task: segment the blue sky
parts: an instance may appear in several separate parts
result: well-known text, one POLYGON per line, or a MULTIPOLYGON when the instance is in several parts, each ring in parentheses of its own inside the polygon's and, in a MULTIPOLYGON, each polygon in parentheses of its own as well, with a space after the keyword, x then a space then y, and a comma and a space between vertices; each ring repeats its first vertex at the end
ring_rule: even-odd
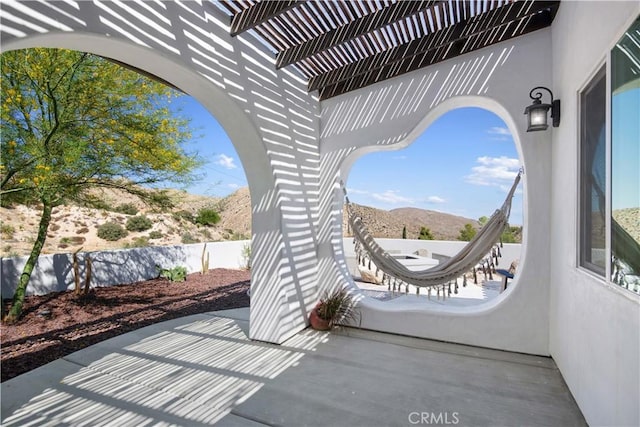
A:
MULTIPOLYGON (((391 209, 409 206, 445 212, 476 219, 484 215, 489 216, 500 206, 518 171, 520 164, 514 142, 504 122, 497 116, 489 111, 477 108, 461 108, 449 112, 440 117, 408 147, 402 150, 381 152, 369 154, 356 161, 348 178, 347 187, 351 200, 357 203, 385 209, 391 209)), ((511 219, 513 224, 522 224, 521 187, 514 199, 511 219)))
POLYGON ((180 115, 191 120, 191 128, 194 129, 192 139, 186 148, 189 152, 197 152, 207 163, 196 172, 201 178, 187 189, 190 193, 218 197, 223 197, 232 193, 239 188, 248 186, 243 168, 233 145, 222 127, 205 108, 193 98, 188 96, 182 96, 171 103, 174 111, 181 109, 180 115))
MULTIPOLYGON (((404 150, 379 152, 366 155, 356 161, 347 180, 347 188, 352 202, 387 210, 409 206, 445 212, 476 219, 483 215, 490 216, 502 203, 520 165, 513 140, 504 122, 495 114, 479 108, 464 108, 449 112, 438 119, 413 143, 404 150)), ((181 107, 184 115, 191 118, 193 128, 197 129, 188 150, 197 152, 209 162, 198 172, 203 178, 187 189, 190 193, 221 197, 228 195, 240 187, 247 186, 245 174, 232 143, 216 120, 193 98, 183 97, 174 102, 174 108, 181 107)), ((521 188, 516 195, 512 209, 511 224, 522 224, 521 188)))

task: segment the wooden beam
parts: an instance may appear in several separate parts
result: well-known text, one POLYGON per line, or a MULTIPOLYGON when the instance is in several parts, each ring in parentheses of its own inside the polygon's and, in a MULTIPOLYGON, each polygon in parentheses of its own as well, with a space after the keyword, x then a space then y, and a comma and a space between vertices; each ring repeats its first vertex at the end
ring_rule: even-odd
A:
POLYGON ((236 36, 241 33, 251 29, 297 6, 302 1, 298 0, 264 0, 257 3, 251 7, 233 16, 231 23, 231 28, 230 32, 231 36, 236 36))
POLYGON ((400 1, 373 13, 366 15, 346 25, 337 28, 305 42, 278 53, 276 59, 276 68, 278 69, 300 61, 306 58, 383 27, 425 10, 432 8, 437 4, 444 4, 446 1, 423 0, 421 1, 400 1))
POLYGON ((498 26, 492 26, 480 32, 475 32, 460 39, 443 44, 434 44, 431 48, 424 50, 418 55, 406 55, 398 61, 391 61, 352 76, 341 79, 334 83, 319 87, 319 98, 323 100, 388 79, 449 59, 462 54, 467 53, 541 29, 550 25, 559 5, 559 0, 552 5, 547 5, 548 8, 531 14, 528 13, 514 20, 504 22, 498 26), (463 51, 460 42, 466 38, 479 37, 488 31, 502 26, 506 26, 505 36, 494 42, 487 40, 463 51), (529 21, 519 32, 513 33, 517 26, 523 20, 529 21))
MULTIPOLYGON (((356 62, 311 78, 308 85, 308 90, 311 91, 334 85, 346 80, 352 81, 360 75, 369 74, 395 62, 403 61, 408 64, 407 58, 434 52, 441 47, 449 45, 504 25, 509 22, 536 15, 547 9, 557 9, 560 1, 522 1, 508 4, 500 8, 475 16, 470 19, 404 44, 356 62)), ((401 70, 402 66, 396 69, 401 70)))

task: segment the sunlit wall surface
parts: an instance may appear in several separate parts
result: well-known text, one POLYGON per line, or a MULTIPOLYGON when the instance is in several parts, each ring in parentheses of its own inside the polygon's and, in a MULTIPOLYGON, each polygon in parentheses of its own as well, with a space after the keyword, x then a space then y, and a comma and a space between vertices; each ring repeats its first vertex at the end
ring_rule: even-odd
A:
POLYGON ((640 294, 640 18, 638 18, 625 33, 612 51, 611 58, 612 79, 611 84, 612 95, 611 100, 611 121, 612 125, 611 144, 611 243, 612 254, 611 279, 614 283, 640 294))

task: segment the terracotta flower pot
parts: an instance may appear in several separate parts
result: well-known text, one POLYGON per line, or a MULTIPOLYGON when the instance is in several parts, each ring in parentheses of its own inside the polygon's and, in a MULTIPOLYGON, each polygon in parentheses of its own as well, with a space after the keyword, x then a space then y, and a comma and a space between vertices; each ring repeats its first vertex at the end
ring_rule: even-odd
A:
POLYGON ((329 325, 329 321, 325 320, 321 318, 320 317, 317 312, 317 307, 314 307, 314 308, 311 312, 309 317, 310 323, 313 329, 318 330, 325 331, 330 329, 329 325))

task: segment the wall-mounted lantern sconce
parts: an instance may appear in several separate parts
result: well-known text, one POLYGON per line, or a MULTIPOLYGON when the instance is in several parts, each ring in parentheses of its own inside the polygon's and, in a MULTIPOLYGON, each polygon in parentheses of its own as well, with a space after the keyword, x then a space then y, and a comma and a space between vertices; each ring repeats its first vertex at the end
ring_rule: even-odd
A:
POLYGON ((558 127, 560 122, 560 100, 554 100, 552 91, 545 87, 534 87, 530 93, 530 98, 533 99, 533 103, 525 109, 524 113, 527 117, 528 123, 527 132, 546 130, 548 127, 548 117, 547 113, 551 108, 552 127, 558 127), (549 92, 551 99, 551 104, 543 104, 541 101, 542 96, 541 89, 549 92))

